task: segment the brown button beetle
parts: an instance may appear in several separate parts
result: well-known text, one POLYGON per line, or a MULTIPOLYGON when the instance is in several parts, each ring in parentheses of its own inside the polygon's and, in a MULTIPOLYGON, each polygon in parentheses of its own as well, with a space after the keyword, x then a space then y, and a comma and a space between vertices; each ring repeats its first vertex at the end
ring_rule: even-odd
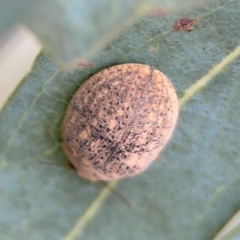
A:
POLYGON ((130 63, 109 67, 94 75, 81 86, 74 95, 69 104, 62 126, 63 150, 67 157, 76 169, 79 175, 92 181, 104 181, 127 177, 132 177, 144 171, 148 166, 157 156, 160 151, 168 141, 174 129, 178 115, 178 100, 174 89, 171 83, 166 76, 159 71, 147 65, 130 63))

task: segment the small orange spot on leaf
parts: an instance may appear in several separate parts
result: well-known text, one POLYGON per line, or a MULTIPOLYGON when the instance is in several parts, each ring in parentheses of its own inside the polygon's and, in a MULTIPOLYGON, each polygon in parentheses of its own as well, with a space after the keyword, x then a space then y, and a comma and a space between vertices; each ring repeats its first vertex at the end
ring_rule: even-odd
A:
POLYGON ((151 12, 151 16, 158 17, 166 16, 167 13, 162 9, 159 7, 158 7, 151 12))
POLYGON ((94 63, 92 62, 78 62, 77 65, 78 68, 92 67, 94 66, 94 63))

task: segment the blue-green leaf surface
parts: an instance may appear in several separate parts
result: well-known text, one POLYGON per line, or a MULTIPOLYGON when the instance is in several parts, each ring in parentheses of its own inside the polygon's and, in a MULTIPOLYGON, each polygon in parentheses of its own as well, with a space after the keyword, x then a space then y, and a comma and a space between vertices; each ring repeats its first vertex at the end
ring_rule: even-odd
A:
POLYGON ((140 18, 146 14, 161 17, 171 12, 176 12, 185 9, 191 10, 212 0, 154 0, 124 0, 120 1, 98 0, 73 0, 69 1, 61 0, 33 0, 20 0, 16 1, 12 0, 0 0, 0 41, 3 36, 3 34, 13 26, 19 23, 24 24, 31 29, 45 47, 54 57, 58 64, 65 68, 75 68, 77 61, 82 61, 93 55, 110 41, 118 36, 122 31, 130 26, 140 18))
POLYGON ((240 133, 239 123, 240 115, 240 46, 240 0, 221 1, 205 6, 188 15, 199 20, 192 32, 173 32, 173 26, 178 17, 184 17, 186 13, 171 15, 165 18, 146 17, 142 19, 94 55, 89 61, 94 62, 94 66, 70 72, 65 72, 55 65, 51 57, 45 53, 39 54, 32 71, 22 82, 3 109, 0 115, 0 239, 105 239, 120 240, 124 239, 179 240, 211 240, 240 207, 240 155, 239 151, 240 133), (93 74, 108 66, 126 62, 135 62, 149 64, 165 73, 171 80, 177 91, 181 108, 178 125, 170 142, 161 154, 158 160, 153 163, 146 172, 135 178, 110 183, 109 187, 114 188, 130 202, 131 208, 106 189, 100 186, 81 179, 74 172, 58 166, 38 163, 40 161, 67 164, 67 160, 61 150, 60 126, 69 100, 81 83, 93 74))
POLYGON ((27 11, 23 15, 20 20, 28 26, 38 37, 48 51, 50 51, 56 61, 62 66, 66 68, 71 68, 76 66, 76 62, 85 60, 94 55, 96 51, 107 45, 110 40, 117 38, 122 31, 129 27, 140 18, 144 15, 155 15, 161 17, 171 12, 175 12, 184 9, 194 9, 198 6, 204 4, 211 0, 202 0, 198 1, 194 0, 125 0, 118 1, 100 0, 74 0, 68 1, 60 0, 46 1, 38 1, 27 11))

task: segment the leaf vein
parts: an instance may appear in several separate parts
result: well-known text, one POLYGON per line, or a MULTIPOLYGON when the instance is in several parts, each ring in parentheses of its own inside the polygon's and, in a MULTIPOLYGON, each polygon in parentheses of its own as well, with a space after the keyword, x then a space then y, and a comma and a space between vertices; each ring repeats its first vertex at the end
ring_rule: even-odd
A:
POLYGON ((34 107, 37 101, 42 95, 47 87, 50 83, 60 72, 60 70, 58 70, 46 81, 45 82, 42 87, 40 92, 36 95, 32 102, 29 106, 28 109, 24 112, 23 112, 22 116, 19 120, 17 125, 15 129, 8 139, 7 143, 6 141, 6 146, 4 150, 2 155, 3 157, 2 162, 1 160, 1 165, 6 166, 7 164, 6 155, 9 148, 11 144, 11 143, 18 132, 21 128, 24 121, 26 117, 31 111, 34 107))

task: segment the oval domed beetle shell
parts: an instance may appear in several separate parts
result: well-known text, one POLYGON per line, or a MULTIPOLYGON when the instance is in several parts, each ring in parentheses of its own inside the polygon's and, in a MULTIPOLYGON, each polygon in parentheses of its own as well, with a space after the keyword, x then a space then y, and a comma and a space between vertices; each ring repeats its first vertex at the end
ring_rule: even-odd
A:
POLYGON ((134 176, 144 171, 155 158, 170 138, 176 124, 178 113, 178 102, 176 93, 171 83, 165 75, 159 71, 147 65, 130 63, 131 64, 123 64, 107 68, 96 74, 86 81, 76 92, 69 103, 62 127, 63 149, 67 157, 76 169, 79 175, 92 181, 102 180, 103 181, 134 176))

